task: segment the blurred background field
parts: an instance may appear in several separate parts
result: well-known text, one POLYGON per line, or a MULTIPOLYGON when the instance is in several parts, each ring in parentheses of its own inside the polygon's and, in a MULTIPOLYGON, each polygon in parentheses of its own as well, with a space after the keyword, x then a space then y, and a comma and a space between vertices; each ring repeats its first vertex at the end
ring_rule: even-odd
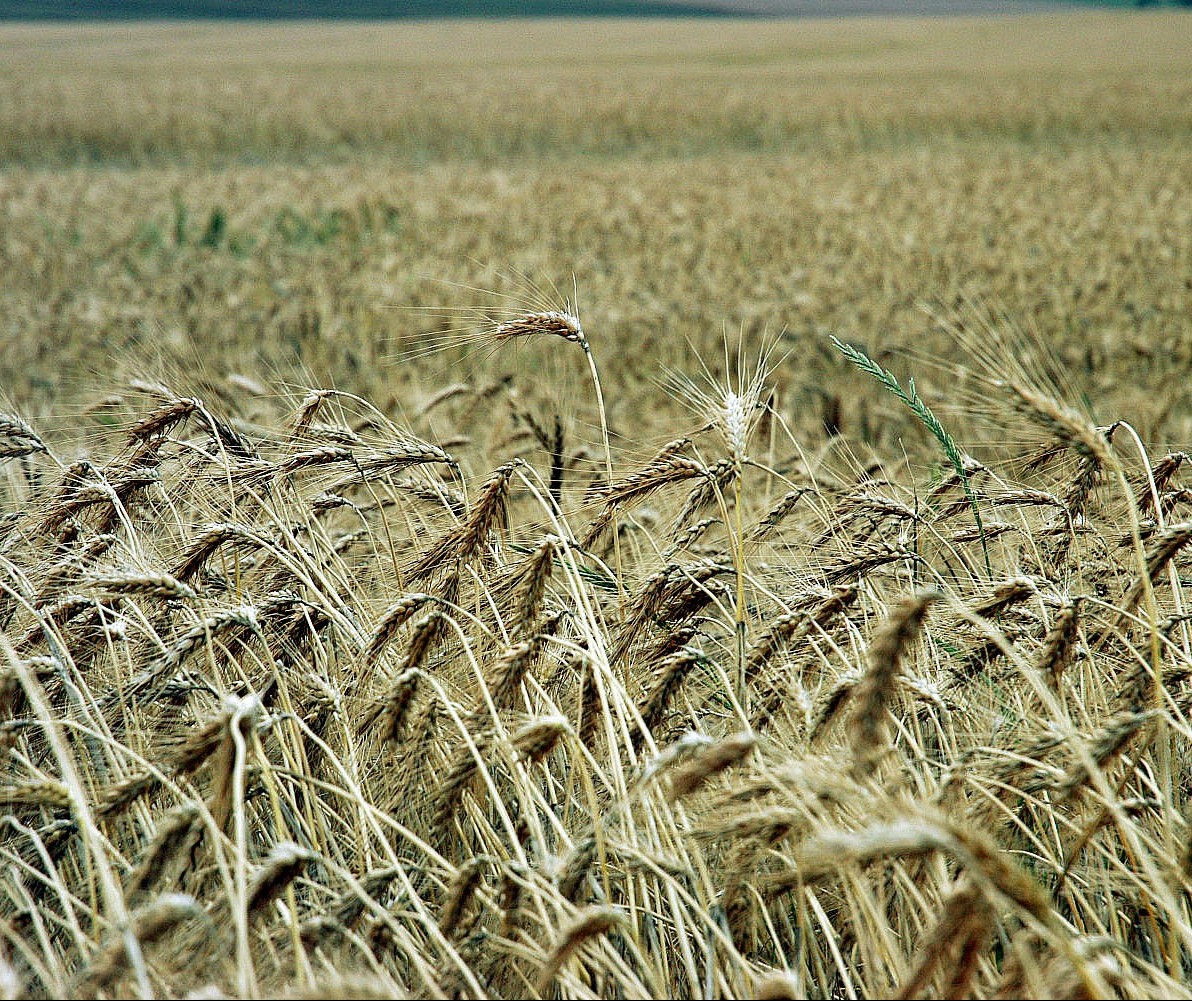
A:
MULTIPOLYGON (((395 361, 444 321, 435 311, 493 304, 464 285, 518 295, 511 271, 578 291, 584 320, 614 382, 613 425, 640 413, 655 364, 679 364, 733 336, 780 335, 798 359, 780 375, 792 416, 816 432, 827 376, 852 378, 824 346, 827 333, 861 344, 875 356, 934 341, 921 303, 949 306, 968 296, 1005 311, 1056 349, 1111 409, 1127 405, 1163 435, 1186 436, 1192 256, 1192 20, 1174 11, 987 19, 791 21, 550 21, 359 24, 10 25, 0 28, 0 292, 5 302, 0 380, 16 404, 58 414, 87 386, 160 355, 217 378, 238 370, 298 382, 336 382, 396 407, 430 371, 395 361)), ((862 381, 841 394, 844 426, 857 425, 875 395, 862 381)), ((465 378, 518 364, 524 359, 470 354, 465 378)))

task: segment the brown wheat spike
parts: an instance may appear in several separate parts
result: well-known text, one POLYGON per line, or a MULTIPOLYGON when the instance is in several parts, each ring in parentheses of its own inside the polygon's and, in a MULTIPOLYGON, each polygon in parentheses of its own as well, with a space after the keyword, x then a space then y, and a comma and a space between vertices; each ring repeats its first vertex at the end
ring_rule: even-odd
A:
POLYGON ((684 571, 680 563, 672 563, 655 572, 643 582, 631 599, 631 603, 617 642, 613 646, 613 650, 609 658, 611 663, 616 663, 630 647, 638 632, 649 622, 655 619, 664 602, 667 588, 673 586, 673 581, 684 571))
POLYGON ((79 515, 87 509, 105 504, 114 507, 120 502, 111 483, 104 478, 96 482, 74 485, 69 491, 66 496, 58 500, 44 515, 40 527, 41 532, 54 532, 71 519, 79 515))
POLYGON ((265 541, 245 526, 226 522, 208 524, 203 527, 198 537, 185 552, 174 572, 174 577, 181 581, 186 581, 203 567, 217 549, 226 542, 233 541, 239 545, 257 548, 265 545, 265 541))
POLYGON ((307 468, 324 466, 336 463, 352 463, 356 461, 354 453, 349 449, 337 446, 323 446, 291 454, 276 466, 277 473, 281 475, 288 475, 307 468))
POLYGON ((668 565, 649 577, 632 597, 623 622, 617 632, 609 654, 610 664, 617 664, 625 657, 643 630, 652 623, 665 624, 671 631, 713 598, 708 586, 714 578, 731 570, 731 566, 713 557, 685 565, 676 563, 668 565))
POLYGON ((1032 733, 1016 741, 985 770, 981 778, 988 782, 994 794, 993 801, 983 798, 975 802, 971 811, 974 823, 985 829, 995 830, 1006 821, 1005 811, 999 808, 998 803, 1020 797, 1023 793, 1053 788, 1059 772, 1045 760, 1063 746, 1065 741, 1062 736, 1050 730, 1039 733, 1032 733))
MULTIPOLYGON (((1100 727, 1089 743, 1088 755, 1095 767, 1102 772, 1127 750, 1138 734, 1156 715, 1154 710, 1137 711, 1125 710, 1115 714, 1100 727)), ((1091 778, 1087 762, 1078 761, 1056 783, 1056 789, 1065 799, 1075 795, 1088 784, 1091 778)))
POLYGON ((519 759, 529 764, 537 763, 550 754, 561 738, 571 732, 570 720, 562 716, 546 716, 531 721, 514 733, 511 739, 512 746, 519 759))
POLYGON ((321 423, 312 423, 302 436, 305 440, 352 449, 366 447, 366 443, 358 432, 341 424, 321 423))
POLYGON ((225 724, 221 727, 220 739, 211 757, 212 782, 210 787, 209 810, 218 829, 225 830, 233 809, 233 798, 235 791, 236 741, 232 734, 238 731, 242 744, 251 751, 251 745, 247 739, 249 733, 258 726, 261 713, 261 701, 255 694, 244 697, 227 697, 222 717, 225 724))
POLYGON ((251 459, 237 462, 225 475, 233 482, 243 486, 251 491, 266 492, 279 471, 278 465, 270 461, 262 459, 251 459))
POLYGON ((0 413, 0 435, 13 440, 0 445, 0 457, 13 458, 48 450, 41 438, 23 418, 14 413, 0 413))
POLYGON ((811 822, 804 811, 774 807, 764 812, 736 818, 712 832, 715 837, 731 836, 741 838, 724 866, 725 874, 721 900, 734 940, 739 940, 747 934, 747 923, 751 910, 751 898, 740 893, 747 882, 755 877, 759 860, 765 851, 794 833, 802 834, 811 822))
POLYGON ((985 618, 994 618, 1011 606, 1031 597, 1037 590, 1037 584, 1031 577, 1019 576, 995 584, 989 593, 971 606, 971 612, 985 618))
POLYGON ((604 500, 604 506, 588 526, 581 540, 581 547, 588 548, 594 546, 613 522, 618 511, 644 499, 667 485, 707 475, 707 471, 699 462, 675 455, 663 461, 656 460, 641 470, 615 483, 592 488, 589 493, 592 497, 604 500))
POLYGON ((817 700, 818 707, 814 715, 810 729, 809 738, 814 741, 822 737, 837 718, 850 699, 863 677, 862 671, 855 669, 851 669, 842 673, 824 695, 817 700))
POLYGON ((266 859, 253 875, 248 888, 246 907, 248 915, 260 918, 267 907, 283 893, 286 889, 317 857, 312 851, 291 842, 281 842, 274 846, 266 859))
POLYGON ((462 523, 449 532, 417 560, 407 576, 409 580, 416 581, 427 577, 444 567, 471 561, 483 552, 492 534, 505 520, 510 483, 516 469, 522 464, 522 460, 512 460, 497 468, 484 483, 475 502, 462 523))
POLYGON ((688 495, 673 523, 672 534, 679 531, 691 518, 712 506, 721 498, 726 506, 730 506, 735 499, 730 487, 741 474, 740 456, 721 458, 703 470, 703 482, 695 486, 688 495))
POLYGON ((435 598, 427 593, 412 593, 403 597, 385 609, 374 628, 364 655, 365 665, 372 666, 386 646, 394 639, 400 630, 414 614, 435 598))
POLYGON ((403 725, 416 694, 419 680, 423 673, 415 667, 406 670, 395 680, 391 694, 386 701, 380 717, 381 723, 381 739, 397 743, 402 739, 403 725))
POLYGON ((173 400, 177 396, 162 382, 150 379, 133 378, 128 380, 128 387, 138 393, 166 402, 173 400))
POLYGON ((518 586, 513 598, 513 619, 515 635, 525 636, 533 631, 539 615, 547 583, 552 573, 554 562, 563 544, 557 536, 546 536, 537 546, 524 567, 520 569, 518 586))
POLYGON ((866 544, 833 560, 824 563, 821 572, 828 583, 837 585, 851 582, 889 564, 897 562, 917 562, 921 559, 915 552, 903 546, 882 542, 866 544))
POLYGON ((944 904, 942 913, 936 924, 918 944, 918 961, 906 976, 894 997, 899 1001, 910 1001, 923 996, 937 971, 947 969, 946 962, 951 954, 952 965, 947 987, 939 997, 948 999, 968 997, 970 985, 981 949, 992 932, 994 915, 983 894, 971 884, 962 886, 951 894, 944 904))
POLYGON ((104 472, 115 481, 121 479, 129 474, 144 473, 160 469, 164 461, 162 452, 167 440, 163 437, 157 436, 135 444, 131 452, 107 464, 104 472))
POLYGON ((74 494, 78 490, 90 482, 94 483, 101 475, 99 469, 87 459, 79 459, 69 465, 63 470, 54 495, 48 501, 44 524, 47 530, 57 529, 66 519, 66 515, 59 517, 55 510, 61 508, 74 494))
POLYGON ((571 957, 587 942, 596 937, 605 935, 622 925, 624 920, 620 912, 611 907, 593 906, 580 911, 576 917, 563 931, 544 963, 536 984, 536 991, 539 996, 545 996, 552 982, 571 957))
POLYGON ((731 572, 731 564, 725 560, 726 554, 722 552, 710 557, 706 565, 698 567, 692 574, 683 574, 665 596, 666 600, 656 617, 656 625, 662 629, 672 630, 680 627, 715 599, 730 600, 731 586, 715 579, 731 572))
POLYGON ((142 795, 156 788, 161 781, 154 773, 145 772, 137 774, 122 782, 103 791, 98 797, 97 815, 106 818, 124 809, 142 795))
POLYGON ((854 757, 854 766, 861 775, 870 773, 886 747, 886 710, 901 671, 902 660, 910 645, 917 637, 930 605, 942 596, 936 591, 924 591, 902 601, 875 632, 869 647, 869 667, 853 693, 855 709, 850 722, 849 737, 854 757))
POLYGON ((110 484, 110 496, 106 509, 102 509, 95 523, 96 530, 102 533, 112 532, 119 528, 121 523, 120 512, 130 510, 134 504, 149 488, 160 484, 163 480, 159 470, 151 468, 139 468, 113 479, 110 484))
POLYGON ((326 390, 312 390, 307 393, 294 416, 292 423, 291 437, 296 440, 304 437, 325 401, 334 395, 334 391, 326 390))
MULTIPOLYGON (((131 916, 131 934, 142 948, 159 940, 183 922, 204 917, 205 911, 191 896, 182 894, 166 894, 146 906, 131 916)), ((82 997, 102 991, 128 971, 129 957, 124 935, 116 932, 79 976, 75 989, 82 997)))
POLYGON ((165 435, 176 425, 200 410, 202 405, 197 399, 177 397, 166 403, 137 422, 128 432, 130 440, 136 442, 155 436, 165 435))
POLYGON ((349 552, 356 544, 372 538, 373 534, 370 528, 362 528, 354 531, 346 532, 335 536, 332 540, 332 551, 337 555, 341 556, 349 552))
POLYGON ((341 508, 348 508, 363 518, 364 512, 360 505, 341 495, 328 491, 324 491, 311 499, 310 504, 311 513, 317 517, 324 515, 341 508))
POLYGON ((1041 392, 1015 381, 1002 383, 1009 392, 1012 404, 1018 412, 1050 432, 1059 440, 1082 456, 1095 460, 1098 466, 1104 467, 1111 460, 1106 435, 1079 413, 1041 392))
POLYGON ((230 710, 226 705, 222 711, 210 719, 188 737, 168 760, 169 767, 179 775, 188 775, 198 769, 219 747, 224 738, 225 731, 230 717, 230 710))
MULTIPOLYGON (((394 481, 393 487, 416 499, 444 509, 456 520, 460 520, 465 516, 467 507, 463 494, 441 482, 426 483, 406 478, 394 481)), ((363 504, 360 509, 366 513, 374 510, 376 506, 372 504, 363 504)))
POLYGON ((579 903, 579 894, 591 869, 597 853, 597 840, 591 833, 576 841, 571 851, 567 856, 557 878, 558 891, 563 898, 573 903, 579 903))
POLYGON ((810 488, 803 487, 789 491, 762 517, 754 528, 750 537, 752 542, 761 542, 770 536, 781 524, 795 507, 800 499, 807 494, 812 492, 810 488))
POLYGON ((69 791, 63 783, 53 780, 41 780, 0 787, 0 806, 9 811, 16 807, 27 806, 40 806, 57 810, 69 809, 72 803, 69 791))
POLYGON ((992 888, 1023 911, 1045 926, 1053 927, 1055 922, 1050 900, 1045 890, 1024 870, 1013 862, 1010 857, 988 834, 965 823, 945 819, 943 823, 955 842, 954 854, 959 862, 984 878, 992 888))
POLYGON ((671 561, 679 552, 693 548, 710 528, 721 523, 719 518, 709 517, 696 522, 690 526, 676 532, 672 541, 662 553, 662 560, 671 561))
MULTIPOLYGON (((1103 467, 1095 456, 1087 455, 1080 458, 1075 475, 1064 492, 1062 499, 1069 525, 1075 526, 1084 514, 1090 497, 1100 479, 1103 467)), ((1071 533, 1067 533, 1063 540, 1066 544, 1071 542, 1071 533)))
MULTIPOLYGON (((1146 567, 1147 581, 1153 585, 1170 563, 1192 539, 1192 521, 1168 525, 1146 551, 1146 567)), ((1140 578, 1129 589, 1118 604, 1119 614, 1116 628, 1122 627, 1143 598, 1147 584, 1140 578)))
POLYGON ((410 440, 398 445, 350 456, 355 470, 327 487, 330 492, 338 492, 351 486, 371 482, 380 478, 394 475, 414 466, 439 463, 455 468, 457 464, 455 459, 441 447, 428 442, 410 440))
POLYGON ((418 667, 425 661, 432 646, 442 638, 447 627, 447 619, 443 613, 437 610, 429 613, 418 621, 412 629, 410 639, 402 665, 404 669, 412 669, 418 667))
POLYGON ((423 417, 441 405, 457 397, 474 392, 471 383, 457 382, 448 385, 434 392, 418 409, 416 413, 418 417, 423 417))
POLYGON ((995 506, 1023 506, 1052 507, 1063 510, 1066 506, 1063 500, 1053 494, 1043 491, 1030 489, 1006 490, 992 497, 990 502, 995 506))
POLYGON ((25 651, 42 641, 51 633, 53 628, 60 628, 84 612, 95 611, 98 602, 94 597, 79 595, 67 595, 54 604, 39 610, 39 624, 34 626, 22 637, 15 644, 17 651, 25 651))
POLYGON ((663 720, 671 701, 690 672, 708 661, 706 654, 700 648, 684 647, 659 662, 654 669, 651 683, 641 705, 642 728, 633 733, 633 747, 635 752, 639 750, 646 735, 652 736, 663 720))
POLYGON ((515 425, 523 425, 528 428, 539 446, 545 451, 551 453, 554 444, 551 433, 538 420, 531 411, 521 406, 516 391, 510 390, 507 399, 510 409, 511 416, 515 425))
MULTIPOLYGON (((27 708, 27 697, 21 681, 22 672, 11 666, 0 670, 0 718, 12 719, 23 714, 27 708)), ((60 679, 60 662, 54 657, 33 657, 23 660, 23 671, 29 674, 44 687, 52 679, 60 679)), ((5 746, 1 740, 0 746, 5 746)))
POLYGON ((237 460, 256 460, 260 458, 254 445, 229 423, 216 417, 203 408, 200 413, 204 417, 213 438, 222 451, 226 452, 231 457, 237 460))
MULTIPOLYGON (((795 831, 802 830, 810 821, 809 814, 800 808, 771 806, 764 809, 731 816, 726 819, 713 818, 708 826, 693 829, 690 833, 693 837, 710 840, 729 839, 750 841, 769 846, 777 843, 795 831)), ((817 777, 811 787, 814 795, 818 796, 828 793, 824 779, 817 777)), ((811 772, 800 770, 798 779, 792 778, 802 794, 804 780, 812 779, 811 772)), ((833 773, 831 781, 835 782, 838 777, 833 773)))
POLYGON ((359 892, 354 888, 344 893, 330 908, 330 914, 337 923, 346 928, 353 928, 364 913, 368 900, 379 901, 400 874, 399 869, 388 867, 366 873, 360 881, 359 892))
POLYGON ((1026 872, 1011 862, 991 838, 971 826, 925 810, 889 821, 875 823, 861 830, 828 832, 807 840, 800 846, 794 866, 769 878, 763 886, 764 897, 769 900, 804 885, 823 881, 847 866, 870 864, 881 859, 920 858, 936 852, 945 852, 969 871, 983 891, 988 891, 1008 901, 1047 927, 1053 927, 1055 922, 1048 895, 1026 872))
POLYGON ((158 673, 167 673, 177 668, 192 651, 205 644, 213 643, 218 639, 232 639, 238 634, 254 634, 260 631, 254 606, 242 605, 217 612, 203 619, 180 636, 161 658, 158 673))
POLYGON ((97 561, 105 553, 119 542, 119 537, 113 534, 88 536, 88 528, 80 520, 70 517, 61 525, 50 545, 49 552, 57 561, 35 575, 40 582, 42 594, 38 597, 38 603, 44 602, 61 583, 77 580, 86 566, 97 561))
POLYGON ((574 343, 586 346, 586 339, 579 321, 575 316, 567 312, 556 310, 536 312, 527 312, 505 322, 497 324, 493 332, 494 338, 499 341, 522 337, 544 335, 557 336, 574 343))
POLYGON ((510 937, 517 926, 519 920, 523 893, 529 870, 515 862, 506 862, 501 866, 500 885, 500 906, 502 917, 499 933, 502 937, 510 937))
POLYGON ((905 817, 890 821, 875 823, 856 831, 830 831, 807 839, 800 845, 795 865, 786 871, 776 873, 763 884, 763 897, 771 899, 798 886, 822 882, 849 866, 864 866, 881 859, 920 858, 953 847, 953 840, 941 826, 919 817, 905 817))
POLYGON ((598 736, 597 725, 600 717, 601 705, 600 688, 595 674, 596 668, 589 658, 579 654, 579 682, 576 698, 577 735, 579 743, 585 747, 592 748, 598 736))
POLYGON ((842 498, 842 504, 858 512, 867 513, 880 519, 889 518, 902 521, 917 522, 921 519, 918 512, 897 500, 867 491, 861 491, 842 498))
POLYGON ((1153 465, 1150 478, 1143 477, 1136 493, 1136 501, 1140 517, 1154 516, 1155 497, 1151 490, 1151 479, 1153 479, 1156 493, 1162 497, 1173 476, 1188 459, 1187 453, 1181 451, 1166 454, 1153 465))
POLYGON ((772 971, 757 979, 752 996, 758 1001, 798 1001, 808 996, 807 989, 793 972, 786 971, 772 971))
POLYGON ((460 929, 461 922, 465 911, 482 879, 485 869, 495 863, 491 857, 482 855, 472 858, 458 868, 448 888, 439 919, 439 928, 444 937, 453 938, 460 929))
POLYGON ((723 739, 705 749, 692 761, 674 770, 667 795, 668 801, 673 803, 695 792, 715 776, 743 760, 757 744, 756 735, 746 732, 741 732, 723 739))
POLYGON ((972 983, 977 974, 979 963, 987 948, 991 932, 990 922, 983 922, 974 919, 963 931, 963 936, 960 940, 951 975, 944 986, 941 998, 951 1001, 964 1001, 972 996, 972 983))
POLYGON ((1070 661, 1077 637, 1079 624, 1079 611, 1082 599, 1078 597, 1064 600, 1053 618, 1052 623, 1035 663, 1035 669, 1045 679, 1053 692, 1059 692, 1063 673, 1070 661))
MULTIPOLYGON (((955 471, 951 471, 930 491, 924 500, 923 507, 927 510, 937 509, 943 497, 951 491, 961 486, 963 481, 961 475, 955 471)), ((979 474, 987 471, 986 467, 972 456, 961 455, 962 467, 967 475, 971 480, 979 474)), ((954 503, 959 503, 962 510, 971 506, 968 496, 962 496, 954 503)), ((949 506, 941 510, 941 517, 949 517, 942 512, 949 510, 949 506)))
POLYGON ((1153 706, 1156 693, 1155 675, 1149 663, 1137 663, 1128 671, 1116 694, 1115 704, 1122 706, 1129 711, 1141 711, 1149 706, 1153 706))
POLYGON ((1178 488, 1166 492, 1161 495, 1161 511, 1164 516, 1170 515, 1177 506, 1192 504, 1192 489, 1184 488, 1178 488))
POLYGON ((698 624, 688 622, 674 626, 659 635, 653 645, 643 645, 638 648, 636 658, 642 664, 659 663, 687 646, 693 645, 702 632, 698 624))
POLYGON ((952 544, 961 544, 993 539, 1008 533, 1021 531, 1020 526, 1009 522, 984 520, 980 529, 975 526, 968 526, 950 533, 947 537, 952 544))
POLYGON ((535 663, 545 644, 546 636, 542 633, 537 633, 529 639, 516 643, 503 652, 492 670, 495 679, 490 688, 492 702, 497 711, 511 707, 520 689, 523 679, 535 663))
POLYGON ((644 498, 666 485, 703 475, 705 471, 703 465, 681 454, 690 446, 690 439, 682 438, 668 443, 642 467, 616 482, 594 484, 586 490, 585 499, 589 501, 599 500, 610 506, 625 505, 644 498))
POLYGON ((0 441, 0 459, 21 458, 39 452, 48 451, 41 441, 24 438, 14 440, 0 441))
POLYGON ((81 581, 83 585, 106 596, 127 595, 136 595, 154 598, 192 600, 198 597, 192 588, 168 573, 108 574, 88 577, 81 581))
POLYGON ((283 590, 268 597, 258 610, 262 628, 269 627, 274 641, 270 646, 279 662, 286 664, 294 663, 332 621, 329 614, 325 608, 303 600, 296 593, 283 590))
POLYGON ((129 900, 143 894, 156 885, 171 860, 180 856, 185 846, 199 827, 200 813, 198 806, 193 803, 185 803, 170 812, 157 826, 154 836, 129 880, 126 894, 129 900))
POLYGON ((472 742, 475 746, 475 750, 466 742, 459 746, 445 771, 437 793, 433 828, 440 839, 447 840, 452 829, 452 819, 462 806, 462 794, 472 783, 480 766, 476 754, 484 755, 492 741, 492 734, 489 730, 472 734, 472 742))
POLYGON ((811 610, 800 609, 774 619, 765 633, 753 644, 748 653, 746 668, 746 677, 757 678, 765 666, 780 650, 797 641, 817 628, 824 629, 832 617, 854 604, 859 590, 854 586, 845 585, 835 589, 825 597, 811 610))

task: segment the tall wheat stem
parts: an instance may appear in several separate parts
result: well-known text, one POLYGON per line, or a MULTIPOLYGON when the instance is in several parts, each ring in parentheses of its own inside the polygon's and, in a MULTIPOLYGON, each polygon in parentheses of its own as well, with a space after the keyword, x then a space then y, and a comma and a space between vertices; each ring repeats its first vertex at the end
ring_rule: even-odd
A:
MULTIPOLYGON (((587 338, 582 333, 579 342, 587 360, 594 388, 599 416, 605 461, 606 480, 610 485, 613 481, 613 473, 610 438, 609 434, 606 409, 597 366, 587 338)), ((623 603, 625 597, 618 521, 614 512, 611 525, 616 570, 617 588, 619 600, 623 603)))

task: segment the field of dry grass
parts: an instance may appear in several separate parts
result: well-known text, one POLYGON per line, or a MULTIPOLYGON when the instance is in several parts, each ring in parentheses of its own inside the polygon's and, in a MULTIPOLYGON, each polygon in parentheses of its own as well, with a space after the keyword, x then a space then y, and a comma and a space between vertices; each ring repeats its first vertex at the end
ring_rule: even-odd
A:
POLYGON ((1192 428, 1192 20, 1169 12, 993 20, 356 26, 0 27, 0 915, 0 993, 5 997, 1188 997, 1192 973, 1192 630, 1183 593, 1192 525, 1186 463, 1192 428))

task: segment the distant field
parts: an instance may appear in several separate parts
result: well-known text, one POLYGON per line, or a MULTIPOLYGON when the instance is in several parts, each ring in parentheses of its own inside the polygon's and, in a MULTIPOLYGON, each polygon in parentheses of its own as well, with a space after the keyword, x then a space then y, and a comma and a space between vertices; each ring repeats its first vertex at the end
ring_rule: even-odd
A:
POLYGON ((0 995, 8 997, 413 998, 1192 998, 1192 492, 1192 18, 1167 10, 937 18, 0 25, 0 995))
POLYGON ((110 20, 184 18, 285 19, 318 17, 340 19, 471 17, 677 17, 775 16, 780 17, 831 17, 864 15, 931 16, 979 13, 1000 15, 1078 7, 1133 6, 1133 0, 915 0, 709 0, 695 3, 678 0, 493 0, 238 0, 0 0, 0 20, 110 20))
POLYGON ((335 379, 345 354, 370 359, 357 375, 369 390, 380 375, 372 362, 417 333, 426 318, 394 306, 460 305, 468 298, 426 278, 482 285, 509 266, 568 285, 573 271, 606 339, 704 346, 722 330, 764 328, 814 340, 823 331, 896 348, 923 328, 919 299, 951 300, 963 290, 992 298, 1052 338, 1080 326, 1104 352, 1130 357, 1134 342, 1175 341, 1187 322, 1188 178, 1192 131, 1192 21, 1172 13, 1067 15, 1010 19, 801 22, 541 22, 251 26, 10 26, 0 29, 0 157, 5 215, 3 277, 11 344, 0 365, 9 392, 53 408, 59 379, 84 373, 127 344, 167 342, 179 328, 222 349, 206 356, 225 368, 241 343, 279 373, 294 374, 293 335, 271 332, 315 312, 324 332, 302 334, 300 364, 335 379), (220 291, 179 299, 188 287, 220 291))
POLYGON ((7 26, 0 30, 0 163, 45 165, 349 161, 377 155, 402 165, 467 161, 512 164, 578 156, 639 159, 725 152, 772 153, 986 139, 1037 144, 1105 139, 1182 141, 1188 131, 1187 64, 1188 19, 1174 13, 1041 16, 1027 19, 668 22, 442 22, 378 25, 323 23, 252 25, 7 26))

